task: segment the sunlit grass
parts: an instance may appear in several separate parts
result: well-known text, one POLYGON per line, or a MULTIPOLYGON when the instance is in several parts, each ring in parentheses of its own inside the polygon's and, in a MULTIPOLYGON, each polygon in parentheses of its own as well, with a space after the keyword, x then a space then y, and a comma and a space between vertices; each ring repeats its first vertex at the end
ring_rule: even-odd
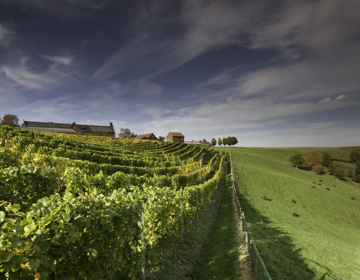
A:
POLYGON ((313 150, 322 156, 323 152, 329 152, 333 158, 349 160, 350 151, 330 148, 287 148, 282 149, 268 148, 224 148, 231 152, 235 171, 237 176, 236 181, 242 205, 260 253, 273 279, 360 279, 360 198, 359 186, 349 180, 341 181, 328 174, 317 175, 311 171, 296 169, 289 164, 288 157, 295 152, 304 152, 305 156, 313 150), (294 210, 300 217, 294 217, 290 214, 294 210), (356 201, 349 199, 353 196, 359 197, 356 201), (264 194, 270 201, 261 199, 264 194), (322 185, 318 185, 319 180, 323 180, 322 185), (292 203, 290 199, 295 199, 296 203, 292 203), (310 187, 315 184, 315 189, 310 187), (316 180, 316 184, 311 183, 316 180))

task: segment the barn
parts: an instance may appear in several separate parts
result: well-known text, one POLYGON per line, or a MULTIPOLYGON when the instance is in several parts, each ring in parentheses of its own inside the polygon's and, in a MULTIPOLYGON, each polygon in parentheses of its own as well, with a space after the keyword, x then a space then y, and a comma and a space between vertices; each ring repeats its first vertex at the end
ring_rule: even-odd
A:
POLYGON ((47 122, 43 122, 27 121, 23 120, 22 128, 26 129, 43 131, 47 131, 60 133, 73 134, 92 135, 103 136, 116 137, 116 132, 111 121, 109 126, 89 125, 76 124, 74 121, 72 124, 61 123, 47 122))
POLYGON ((171 142, 184 143, 184 135, 182 133, 178 132, 169 132, 166 138, 167 142, 171 142))

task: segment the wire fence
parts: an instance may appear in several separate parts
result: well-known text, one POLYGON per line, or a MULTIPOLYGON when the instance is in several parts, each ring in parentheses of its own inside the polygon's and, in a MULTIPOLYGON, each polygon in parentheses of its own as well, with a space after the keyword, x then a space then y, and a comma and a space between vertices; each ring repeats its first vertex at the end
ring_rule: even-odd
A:
POLYGON ((238 211, 241 224, 241 228, 245 235, 245 241, 249 255, 251 259, 251 263, 253 275, 255 280, 272 280, 259 253, 257 249, 253 238, 249 229, 245 218, 245 214, 238 198, 235 183, 233 166, 232 162, 231 153, 230 151, 231 176, 233 193, 235 197, 236 206, 238 211))

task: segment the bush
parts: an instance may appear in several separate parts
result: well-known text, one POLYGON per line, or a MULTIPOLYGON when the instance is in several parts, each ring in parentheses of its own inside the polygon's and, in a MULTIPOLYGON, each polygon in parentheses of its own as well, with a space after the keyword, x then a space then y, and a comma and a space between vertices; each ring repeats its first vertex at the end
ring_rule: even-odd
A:
POLYGON ((330 175, 333 175, 335 171, 336 168, 335 163, 334 165, 333 163, 329 165, 327 169, 330 175))
POLYGON ((350 170, 347 170, 346 174, 347 172, 347 177, 351 178, 355 175, 354 174, 353 170, 349 169, 350 170))
POLYGON ((328 153, 324 153, 323 157, 322 158, 322 165, 326 167, 328 167, 332 162, 332 158, 330 154, 328 153))
POLYGON ((353 175, 352 180, 356 182, 360 183, 360 175, 353 175))
POLYGON ((346 171, 342 168, 340 167, 336 167, 334 172, 334 176, 338 178, 339 179, 343 179, 346 175, 346 171))
POLYGON ((353 150, 350 155, 350 157, 351 161, 355 163, 355 162, 360 161, 360 149, 355 149, 357 150, 353 150))
POLYGON ((324 166, 320 164, 318 164, 314 166, 313 169, 315 173, 319 174, 319 175, 324 173, 324 166))

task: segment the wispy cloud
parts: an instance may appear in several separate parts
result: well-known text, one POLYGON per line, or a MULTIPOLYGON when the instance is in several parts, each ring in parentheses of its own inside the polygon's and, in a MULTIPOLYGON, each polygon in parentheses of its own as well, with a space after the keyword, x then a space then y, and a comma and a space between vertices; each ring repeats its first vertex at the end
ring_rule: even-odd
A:
POLYGON ((343 94, 339 95, 336 99, 336 100, 340 100, 345 98, 347 97, 343 94))
POLYGON ((42 56, 46 59, 50 61, 65 65, 70 65, 73 61, 73 57, 69 56, 42 56))
POLYGON ((333 100, 329 97, 326 97, 324 98, 317 103, 326 103, 331 101, 333 100))

